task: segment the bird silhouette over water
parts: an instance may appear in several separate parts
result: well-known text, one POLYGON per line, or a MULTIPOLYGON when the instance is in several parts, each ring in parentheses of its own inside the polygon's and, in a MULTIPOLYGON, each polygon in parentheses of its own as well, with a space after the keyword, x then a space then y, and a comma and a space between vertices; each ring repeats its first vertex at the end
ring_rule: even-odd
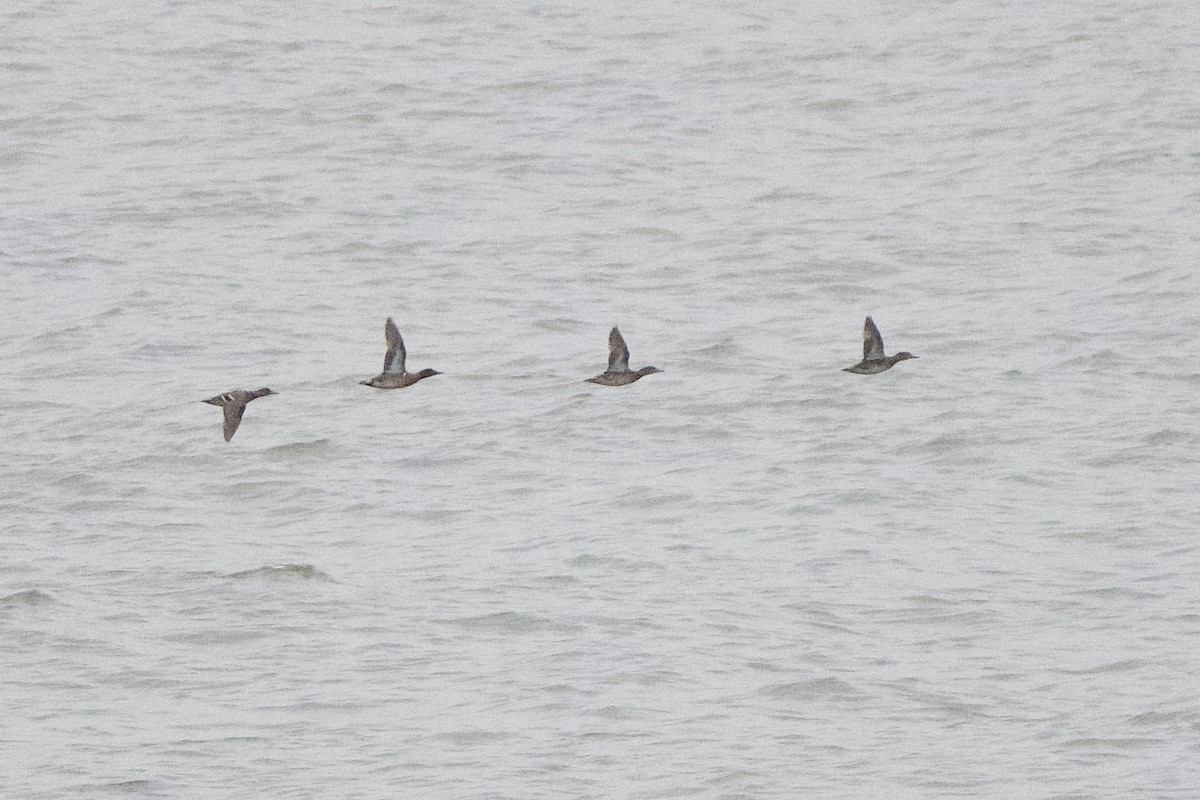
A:
POLYGON ((663 371, 653 366, 647 366, 635 371, 631 371, 628 365, 630 354, 627 346, 617 327, 614 327, 610 333, 609 340, 609 357, 607 370, 603 373, 585 381, 607 386, 619 386, 632 383, 647 375, 663 371))
POLYGON ((918 358, 909 352, 901 352, 889 357, 884 355, 884 344, 878 329, 870 316, 866 316, 863 330, 863 360, 857 364, 842 370, 858 374, 875 374, 888 370, 899 361, 918 358))
POLYGON ((264 387, 254 391, 240 390, 233 390, 217 396, 201 401, 206 403, 222 407, 224 419, 223 429, 225 442, 229 442, 238 428, 242 419, 247 404, 257 398, 278 393, 264 387))
POLYGON ((385 335, 387 346, 383 370, 378 376, 360 382, 360 384, 382 389, 405 388, 423 379, 443 373, 427 368, 415 373, 406 373, 406 349, 399 331, 392 318, 388 317, 385 326, 385 335))

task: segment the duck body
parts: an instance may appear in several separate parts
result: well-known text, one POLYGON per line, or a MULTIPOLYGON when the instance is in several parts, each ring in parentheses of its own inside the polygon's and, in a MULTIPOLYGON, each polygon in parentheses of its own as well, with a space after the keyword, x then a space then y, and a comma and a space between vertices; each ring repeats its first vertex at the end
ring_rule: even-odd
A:
POLYGON ((885 356, 883 341, 878 329, 870 316, 866 316, 863 331, 863 359, 857 364, 842 370, 857 374, 877 374, 887 370, 900 361, 919 358, 908 352, 902 352, 889 356, 885 356))
POLYGON ((370 379, 361 381, 360 384, 382 389, 405 388, 423 379, 443 373, 428 368, 416 373, 382 373, 370 379))
POLYGON ((647 366, 635 371, 628 368, 629 350, 617 327, 614 327, 610 333, 609 340, 609 357, 607 370, 602 374, 584 381, 606 386, 620 386, 630 384, 647 375, 663 372, 654 366, 647 366))
POLYGON ((251 401, 260 397, 277 394, 269 388, 264 387, 254 391, 242 390, 233 390, 202 401, 206 403, 222 407, 224 418, 223 430, 225 442, 229 442, 239 426, 247 404, 251 401))
POLYGON ((617 386, 626 385, 635 382, 646 375, 662 372, 659 368, 648 366, 635 371, 627 371, 621 372, 607 371, 595 377, 591 378, 584 381, 606 386, 617 386))
POLYGON ((918 357, 906 352, 902 352, 882 359, 873 359, 869 360, 865 359, 852 367, 846 368, 843 371, 859 374, 877 374, 887 370, 900 361, 918 357))
POLYGON ((383 371, 378 375, 360 382, 360 384, 382 389, 405 388, 425 378, 440 374, 437 370, 427 368, 415 373, 407 373, 406 368, 406 349, 399 331, 393 319, 389 317, 385 324, 385 336, 387 347, 383 371))

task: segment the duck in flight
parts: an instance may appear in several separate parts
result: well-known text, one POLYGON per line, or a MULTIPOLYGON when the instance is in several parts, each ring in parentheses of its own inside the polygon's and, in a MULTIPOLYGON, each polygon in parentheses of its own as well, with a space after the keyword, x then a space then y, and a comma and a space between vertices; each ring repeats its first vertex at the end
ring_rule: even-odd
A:
POLYGON ((899 361, 918 358, 909 352, 901 352, 891 356, 885 356, 883 340, 876 326, 871 317, 867 315, 863 329, 863 360, 857 364, 842 370, 859 374, 875 374, 888 370, 899 361))
POLYGON ((382 389, 404 388, 433 375, 443 374, 438 371, 427 368, 415 373, 408 373, 405 368, 406 356, 406 349, 399 331, 392 318, 388 317, 385 326, 385 336, 387 344, 383 372, 372 378, 360 382, 360 384, 382 389))
POLYGON ((229 442, 239 426, 247 404, 257 398, 278 393, 264 387, 254 391, 240 390, 235 390, 201 401, 206 403, 222 407, 224 418, 223 432, 225 441, 229 442))
POLYGON ((633 372, 629 368, 629 350, 617 327, 613 327, 609 337, 609 357, 607 370, 603 373, 585 381, 607 386, 619 386, 632 383, 647 375, 663 371, 653 366, 647 366, 633 372))

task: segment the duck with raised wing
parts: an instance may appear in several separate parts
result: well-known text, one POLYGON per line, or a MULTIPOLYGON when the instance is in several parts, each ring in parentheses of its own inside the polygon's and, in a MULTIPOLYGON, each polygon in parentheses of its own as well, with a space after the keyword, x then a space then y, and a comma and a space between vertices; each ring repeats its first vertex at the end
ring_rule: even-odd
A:
POLYGON ((443 373, 427 368, 415 373, 406 373, 406 349, 399 330, 390 316, 385 323, 385 336, 387 344, 383 372, 375 377, 360 382, 360 384, 382 389, 405 388, 423 379, 443 373))
POLYGON ((618 328, 614 326, 609 337, 609 357, 607 370, 603 373, 585 381, 607 386, 619 386, 633 383, 646 375, 663 372, 654 366, 647 366, 635 371, 630 370, 628 365, 630 354, 627 346, 618 328))
POLYGON ((223 432, 225 441, 229 442, 239 426, 247 404, 257 398, 278 393, 264 387, 254 391, 242 390, 233 390, 206 400, 202 402, 222 407, 224 416, 223 432))
POLYGON ((875 374, 888 370, 899 361, 919 358, 908 352, 901 352, 891 356, 885 356, 883 340, 876 326, 871 317, 867 315, 863 329, 863 360, 853 366, 842 370, 858 374, 875 374))

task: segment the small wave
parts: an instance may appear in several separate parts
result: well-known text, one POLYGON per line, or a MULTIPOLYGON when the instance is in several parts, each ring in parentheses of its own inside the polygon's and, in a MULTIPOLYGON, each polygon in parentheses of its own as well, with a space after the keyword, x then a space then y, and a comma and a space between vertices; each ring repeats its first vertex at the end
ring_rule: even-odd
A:
POLYGON ((325 438, 304 442, 296 442, 270 447, 264 452, 270 456, 300 456, 324 454, 329 448, 332 440, 325 438))
POLYGON ((333 581, 329 575, 309 564, 286 564, 282 565, 270 565, 227 574, 220 576, 229 579, 288 579, 295 578, 333 581))
POLYGON ((1195 434, 1190 431, 1179 428, 1163 428, 1152 433, 1144 437, 1143 441, 1148 445, 1192 445, 1196 440, 1195 434))
POLYGON ((1197 724, 1200 714, 1190 711, 1171 711, 1167 712, 1149 711, 1130 717, 1129 722, 1135 725, 1151 726, 1162 725, 1168 725, 1172 726, 1181 723, 1197 724))
POLYGON ((1129 659, 1127 660, 1116 661, 1091 667, 1078 669, 1065 669, 1061 670, 1063 673, 1071 675, 1084 675, 1134 671, 1146 666, 1146 661, 1139 659, 1129 659))
POLYGON ((563 316, 536 320, 531 323, 534 329, 560 333, 573 333, 584 329, 584 325, 580 320, 573 318, 563 316))
POLYGON ((1088 370, 1112 370, 1123 364, 1124 360, 1119 354, 1109 348, 1087 355, 1071 358, 1059 363, 1055 368, 1059 370, 1079 369, 1088 370))
POLYGON ((1164 740, 1157 738, 1105 738, 1091 737, 1070 740, 1065 743, 1067 747, 1092 751, 1126 751, 1161 746, 1164 740))
POLYGON ((1143 287, 1152 284, 1161 283, 1163 279, 1170 277, 1170 271, 1163 269, 1150 269, 1123 276, 1117 280, 1117 284, 1136 284, 1143 287))
POLYGON ((456 730, 437 734, 435 739, 452 743, 458 745, 472 745, 492 742, 503 741, 513 738, 514 734, 502 731, 476 730, 456 730))
POLYGON ((9 607, 30 606, 34 606, 56 602, 52 596, 35 589, 19 592, 0 598, 0 606, 9 607))
POLYGON ((663 227, 653 226, 636 226, 626 230, 625 234, 629 236, 649 239, 663 242, 672 243, 682 241, 682 237, 676 232, 663 227))
POLYGON ((836 678, 822 678, 813 680, 766 685, 759 690, 759 694, 773 697, 789 699, 815 699, 847 697, 859 694, 850 685, 836 678))
POLYGON ((52 68, 43 64, 30 61, 11 61, 0 64, 0 69, 22 73, 50 73, 52 68))
POLYGON ((546 618, 526 613, 506 611, 478 616, 457 618, 443 621, 461 627, 469 629, 490 630, 512 632, 527 632, 547 630, 572 630, 576 627, 553 622, 546 618))
POLYGON ((133 795, 144 795, 156 789, 156 785, 153 781, 140 779, 115 782, 98 788, 105 789, 111 789, 119 793, 123 793, 133 795))
POLYGON ((613 568, 623 572, 633 572, 645 570, 657 570, 662 568, 661 564, 651 561, 636 561, 613 556, 597 556, 585 553, 571 559, 567 563, 570 567, 583 568, 613 568))

